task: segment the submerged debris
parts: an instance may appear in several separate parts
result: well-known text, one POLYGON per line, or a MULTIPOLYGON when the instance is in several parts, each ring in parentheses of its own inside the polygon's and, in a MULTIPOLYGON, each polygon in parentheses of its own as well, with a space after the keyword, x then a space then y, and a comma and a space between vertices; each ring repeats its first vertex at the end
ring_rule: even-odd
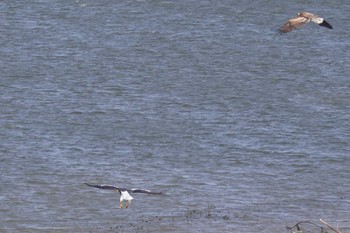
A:
POLYGON ((208 206, 202 209, 194 209, 186 210, 183 212, 173 213, 169 215, 165 216, 154 216, 143 219, 138 219, 131 223, 126 224, 122 223, 117 223, 109 229, 103 230, 99 228, 89 232, 94 233, 129 233, 158 232, 186 232, 195 224, 209 224, 208 226, 215 228, 215 226, 222 224, 226 221, 232 219, 229 213, 218 209, 213 205, 208 204, 208 206))

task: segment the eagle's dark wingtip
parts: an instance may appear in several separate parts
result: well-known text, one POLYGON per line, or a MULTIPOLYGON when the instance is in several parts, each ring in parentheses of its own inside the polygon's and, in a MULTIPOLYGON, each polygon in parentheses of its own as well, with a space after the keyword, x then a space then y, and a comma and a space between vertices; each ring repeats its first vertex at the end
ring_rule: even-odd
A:
POLYGON ((163 192, 155 192, 152 194, 157 195, 165 195, 165 193, 163 192))
POLYGON ((142 193, 154 195, 162 195, 165 193, 161 192, 156 192, 144 189, 130 189, 132 190, 128 190, 132 193, 142 193))
POLYGON ((88 186, 101 189, 117 190, 121 189, 120 188, 110 185, 106 185, 104 184, 100 185, 96 185, 85 183, 83 184, 86 184, 88 186))
POLYGON ((320 24, 318 25, 325 27, 330 28, 328 29, 333 29, 333 28, 326 20, 322 20, 324 21, 320 24))
POLYGON ((98 185, 88 184, 90 183, 83 183, 86 185, 90 187, 99 188, 98 185))

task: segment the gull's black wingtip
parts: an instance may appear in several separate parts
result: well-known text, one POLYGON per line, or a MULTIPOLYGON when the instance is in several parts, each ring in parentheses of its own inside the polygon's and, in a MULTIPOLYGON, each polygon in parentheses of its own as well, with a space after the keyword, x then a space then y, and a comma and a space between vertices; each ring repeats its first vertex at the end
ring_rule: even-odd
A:
POLYGON ((326 20, 322 20, 324 21, 320 24, 318 25, 325 27, 330 28, 328 29, 333 29, 333 28, 326 20))
POLYGON ((280 36, 285 34, 286 32, 282 30, 277 30, 275 33, 276 36, 280 36))

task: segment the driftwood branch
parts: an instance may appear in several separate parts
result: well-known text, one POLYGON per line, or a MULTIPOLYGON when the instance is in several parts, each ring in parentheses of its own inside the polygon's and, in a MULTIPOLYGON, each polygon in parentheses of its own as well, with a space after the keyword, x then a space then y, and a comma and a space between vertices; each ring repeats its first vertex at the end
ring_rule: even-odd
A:
MULTIPOLYGON (((320 218, 320 222, 324 224, 326 226, 321 226, 311 221, 301 221, 291 227, 287 227, 288 230, 296 229, 297 230, 292 232, 297 233, 302 233, 306 231, 306 226, 312 227, 311 226, 319 228, 321 233, 327 232, 329 232, 325 229, 330 230, 336 233, 342 233, 339 229, 332 226, 332 225, 321 219, 320 218)), ((310 232, 312 231, 308 230, 306 232, 310 232)))
POLYGON ((337 229, 336 229, 328 223, 321 219, 320 218, 320 222, 322 222, 324 224, 330 229, 337 233, 341 233, 341 231, 340 231, 337 229))
POLYGON ((292 230, 290 229, 296 228, 297 230, 297 232, 304 232, 301 229, 301 225, 309 224, 314 226, 318 228, 320 228, 320 229, 322 233, 324 228, 323 227, 316 224, 310 221, 302 221, 300 222, 299 222, 293 226, 291 227, 287 227, 287 229, 292 230))

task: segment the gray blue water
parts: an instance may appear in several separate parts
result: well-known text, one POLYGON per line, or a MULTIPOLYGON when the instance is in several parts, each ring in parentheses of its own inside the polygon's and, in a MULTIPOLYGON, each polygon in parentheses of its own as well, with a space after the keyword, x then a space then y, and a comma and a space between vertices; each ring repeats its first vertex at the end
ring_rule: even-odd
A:
POLYGON ((260 232, 290 232, 285 228, 303 220, 317 221, 321 218, 350 232, 350 55, 350 6, 347 1, 279 1, 275 0, 247 1, 171 1, 149 0, 111 1, 74 0, 55 1, 5 1, 0 1, 0 127, 0 232, 260 232), (110 184, 128 188, 145 188, 168 193, 161 197, 135 194, 129 209, 119 209, 119 194, 86 187, 83 182, 110 184), (276 30, 289 18, 304 10, 310 11, 326 18, 334 30, 311 24, 282 36, 275 36, 276 30))

